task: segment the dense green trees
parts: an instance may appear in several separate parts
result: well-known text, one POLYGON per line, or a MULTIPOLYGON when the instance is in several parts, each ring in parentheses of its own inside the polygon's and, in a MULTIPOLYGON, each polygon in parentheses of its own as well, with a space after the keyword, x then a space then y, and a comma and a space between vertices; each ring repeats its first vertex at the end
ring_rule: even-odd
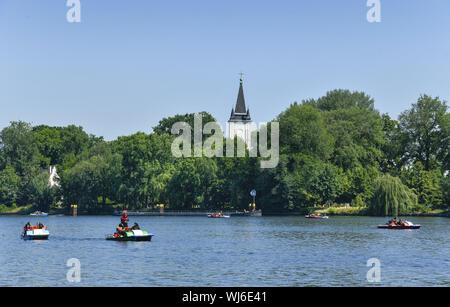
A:
POLYGON ((0 171, 0 204, 7 205, 5 206, 10 206, 16 203, 21 185, 21 178, 16 174, 14 169, 10 166, 6 166, 3 170, 0 171))
POLYGON ((434 98, 424 95, 419 98, 417 103, 413 104, 412 108, 402 113, 399 117, 400 128, 401 132, 407 140, 404 155, 412 163, 421 162, 425 170, 429 171, 437 167, 449 170, 450 126, 450 118, 445 101, 441 101, 438 97, 434 98))
MULTIPOLYGON (((275 118, 280 128, 280 155, 277 167, 266 169, 260 167, 260 158, 244 157, 205 157, 185 158, 177 158, 172 155, 171 146, 176 136, 171 135, 172 124, 183 121, 194 127, 194 113, 163 118, 150 134, 139 132, 107 143, 100 137, 89 135, 80 127, 72 125, 65 127, 33 126, 23 122, 13 122, 0 132, 0 205, 9 207, 33 204, 41 210, 47 210, 57 203, 67 207, 76 203, 81 211, 96 212, 116 207, 141 210, 162 203, 172 209, 182 210, 228 208, 242 211, 252 201, 249 190, 257 189, 257 205, 267 211, 301 210, 312 206, 337 203, 348 203, 368 207, 374 215, 395 215, 405 213, 418 207, 432 209, 448 209, 450 205, 449 161, 450 119, 445 101, 424 95, 395 121, 386 114, 380 115, 374 106, 374 99, 364 93, 345 90, 333 90, 322 97, 293 104, 275 118), (47 169, 54 164, 60 177, 59 187, 49 187, 47 169)), ((202 126, 215 120, 209 113, 201 112, 202 126)), ((242 140, 234 139, 235 147, 242 140)), ((222 143, 224 153, 227 140, 222 143)), ((203 135, 203 141, 209 136, 203 135)))
POLYGON ((36 208, 37 209, 43 211, 48 211, 54 204, 56 199, 57 191, 56 187, 51 187, 49 181, 49 175, 45 173, 41 173, 32 179, 30 187, 30 191, 33 197, 33 202, 36 208))

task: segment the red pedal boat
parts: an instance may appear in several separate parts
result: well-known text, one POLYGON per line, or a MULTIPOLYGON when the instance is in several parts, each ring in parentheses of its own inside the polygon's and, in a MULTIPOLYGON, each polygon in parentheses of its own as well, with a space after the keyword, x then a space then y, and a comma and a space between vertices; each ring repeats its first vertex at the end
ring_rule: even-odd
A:
POLYGON ((210 218, 230 218, 230 216, 228 215, 210 214, 208 214, 207 217, 210 218))
POLYGON ((381 229, 420 229, 421 225, 415 225, 412 223, 408 221, 396 221, 396 219, 392 219, 385 225, 379 225, 378 228, 381 229))
POLYGON ((421 227, 421 225, 379 225, 378 228, 381 229, 420 229, 421 227))

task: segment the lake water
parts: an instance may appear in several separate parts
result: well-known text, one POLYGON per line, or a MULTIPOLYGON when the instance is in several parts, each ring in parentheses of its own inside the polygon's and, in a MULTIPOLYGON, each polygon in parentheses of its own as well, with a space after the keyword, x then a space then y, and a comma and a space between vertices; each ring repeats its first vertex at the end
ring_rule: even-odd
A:
POLYGON ((205 217, 130 217, 130 223, 138 222, 141 228, 155 234, 151 242, 114 242, 105 240, 105 234, 112 233, 120 221, 119 217, 106 216, 96 217, 68 217, 52 216, 39 218, 25 217, 0 217, 0 286, 336 286, 373 286, 366 280, 368 258, 378 258, 381 263, 381 282, 375 285, 390 286, 450 286, 450 218, 409 217, 413 223, 424 225, 421 230, 380 230, 375 227, 386 222, 385 218, 361 217, 331 217, 327 220, 312 220, 301 217, 264 217, 260 218, 234 217, 227 219, 209 219, 205 217), (51 233, 49 241, 25 241, 20 238, 21 231, 27 220, 34 224, 39 220, 48 226, 51 233), (81 263, 81 282, 76 284, 67 282, 66 275, 69 269, 66 265, 68 258, 78 258, 81 263))

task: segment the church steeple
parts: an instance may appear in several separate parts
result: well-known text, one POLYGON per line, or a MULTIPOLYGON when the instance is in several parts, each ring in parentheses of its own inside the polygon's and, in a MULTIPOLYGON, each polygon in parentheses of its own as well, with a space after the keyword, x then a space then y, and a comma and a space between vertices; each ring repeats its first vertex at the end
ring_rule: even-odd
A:
POLYGON ((243 84, 243 80, 241 75, 239 90, 235 108, 233 109, 231 114, 230 121, 251 121, 249 110, 250 109, 246 108, 244 95, 243 84))
POLYGON ((241 77, 240 81, 240 85, 237 100, 235 109, 235 113, 242 113, 240 114, 246 113, 245 98, 244 99, 243 85, 243 81, 241 77))
POLYGON ((248 108, 246 108, 244 95, 242 73, 241 74, 240 83, 238 95, 235 108, 232 108, 230 119, 228 122, 228 137, 232 139, 236 137, 241 138, 250 149, 252 147, 251 142, 252 122, 250 116, 250 112, 248 108))

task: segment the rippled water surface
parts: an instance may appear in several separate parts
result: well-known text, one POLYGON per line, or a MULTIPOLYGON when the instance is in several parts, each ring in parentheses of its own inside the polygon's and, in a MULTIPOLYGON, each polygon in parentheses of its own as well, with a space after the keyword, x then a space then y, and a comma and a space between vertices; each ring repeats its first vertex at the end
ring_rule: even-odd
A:
POLYGON ((151 242, 114 242, 105 240, 105 235, 113 231, 120 221, 119 217, 67 217, 51 216, 42 218, 28 217, 0 217, 0 286, 242 286, 369 286, 373 284, 367 282, 366 275, 370 268, 366 266, 368 258, 378 258, 381 263, 381 286, 450 286, 450 218, 409 218, 413 222, 424 226, 419 230, 380 230, 375 227, 386 222, 384 218, 358 217, 331 217, 327 220, 311 220, 300 217, 265 217, 259 218, 233 217, 229 219, 209 219, 205 217, 131 217, 131 223, 138 222, 143 229, 156 234, 151 242), (49 241, 23 241, 20 237, 22 227, 28 221, 34 224, 39 220, 48 226, 51 233, 49 241), (76 284, 69 283, 65 277, 69 269, 65 264, 69 258, 78 258, 81 263, 81 282, 76 284))

